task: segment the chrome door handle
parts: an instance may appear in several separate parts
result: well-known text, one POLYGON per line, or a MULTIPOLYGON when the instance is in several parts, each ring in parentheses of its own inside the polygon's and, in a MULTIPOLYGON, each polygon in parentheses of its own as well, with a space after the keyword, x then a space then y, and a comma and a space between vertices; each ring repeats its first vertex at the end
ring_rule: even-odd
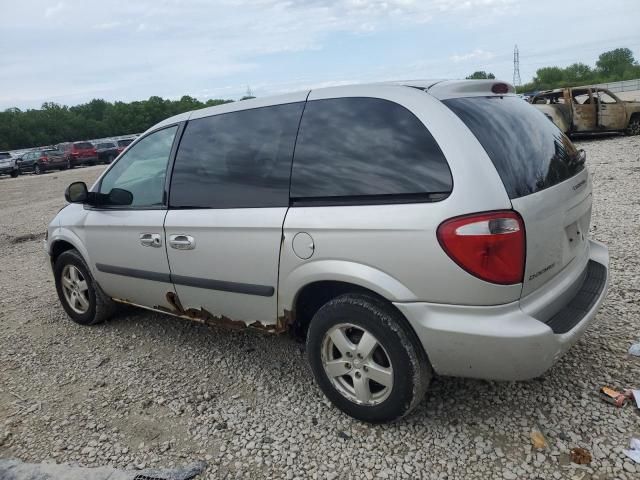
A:
POLYGON ((193 237, 188 235, 180 234, 174 234, 169 236, 169 242, 171 247, 175 249, 182 250, 190 250, 195 248, 195 241, 193 237))
POLYGON ((141 245, 148 247, 158 248, 162 246, 162 238, 160 234, 154 233, 141 233, 139 237, 141 245))

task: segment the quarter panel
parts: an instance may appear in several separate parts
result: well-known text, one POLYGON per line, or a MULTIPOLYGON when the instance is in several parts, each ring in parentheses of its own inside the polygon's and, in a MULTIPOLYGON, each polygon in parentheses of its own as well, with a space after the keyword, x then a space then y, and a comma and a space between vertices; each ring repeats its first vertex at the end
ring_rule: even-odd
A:
POLYGON ((447 200, 432 204, 377 205, 361 206, 303 207, 290 207, 285 223, 280 270, 280 312, 291 309, 296 293, 302 286, 317 280, 330 280, 347 281, 375 291, 390 300, 404 302, 423 301, 478 305, 494 305, 516 300, 520 296, 521 285, 504 286, 491 284, 470 275, 448 257, 437 242, 436 231, 441 221, 451 216, 453 203, 447 200), (314 239, 314 255, 308 260, 299 259, 293 250, 293 237, 299 232, 306 232, 314 239))

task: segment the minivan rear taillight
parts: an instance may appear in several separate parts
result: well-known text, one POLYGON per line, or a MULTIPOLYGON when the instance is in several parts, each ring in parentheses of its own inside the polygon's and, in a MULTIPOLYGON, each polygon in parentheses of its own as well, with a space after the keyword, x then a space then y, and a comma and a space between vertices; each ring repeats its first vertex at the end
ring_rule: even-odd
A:
POLYGON ((520 215, 513 211, 496 211, 455 217, 444 222, 438 227, 437 234, 438 241, 447 254, 462 268, 469 273, 486 281, 499 284, 517 284, 523 281, 525 261, 525 235, 524 224, 520 215))

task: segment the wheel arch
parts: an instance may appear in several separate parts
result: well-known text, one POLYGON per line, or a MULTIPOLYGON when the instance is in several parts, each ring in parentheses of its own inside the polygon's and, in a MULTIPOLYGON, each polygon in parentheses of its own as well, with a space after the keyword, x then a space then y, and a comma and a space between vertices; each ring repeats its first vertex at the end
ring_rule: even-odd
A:
POLYGON ((91 264, 88 260, 88 253, 82 245, 81 241, 71 232, 67 230, 59 229, 54 234, 49 243, 49 253, 52 266, 59 256, 66 251, 73 249, 77 250, 84 260, 92 275, 96 275, 91 264))

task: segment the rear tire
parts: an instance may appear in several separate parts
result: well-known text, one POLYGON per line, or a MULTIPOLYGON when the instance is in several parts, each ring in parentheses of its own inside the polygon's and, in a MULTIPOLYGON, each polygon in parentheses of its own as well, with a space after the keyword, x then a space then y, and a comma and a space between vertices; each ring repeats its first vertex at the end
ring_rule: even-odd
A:
POLYGON ((57 293, 63 307, 70 318, 75 322, 82 325, 94 325, 110 318, 117 311, 117 304, 104 293, 93 278, 84 260, 76 249, 64 251, 56 260, 53 268, 57 293))
POLYGON ((312 319, 307 336, 307 356, 315 378, 323 392, 335 406, 350 416, 363 421, 375 423, 389 422, 409 414, 423 398, 432 376, 432 369, 425 352, 417 337, 402 315, 384 300, 365 294, 345 294, 333 299, 321 307, 312 319))
POLYGON ((626 134, 631 136, 632 135, 640 135, 640 115, 635 115, 630 121, 625 131, 626 134))
POLYGON ((43 173, 43 170, 38 163, 34 167, 34 174, 39 175, 43 173))

